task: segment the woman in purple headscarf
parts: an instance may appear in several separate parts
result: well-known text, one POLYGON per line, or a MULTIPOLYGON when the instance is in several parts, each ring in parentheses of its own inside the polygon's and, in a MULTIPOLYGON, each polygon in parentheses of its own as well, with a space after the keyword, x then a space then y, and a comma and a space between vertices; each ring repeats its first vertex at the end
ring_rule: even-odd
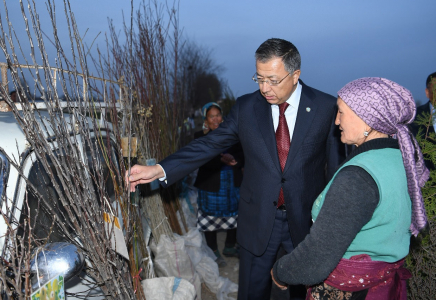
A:
POLYGON ((409 132, 407 125, 414 120, 416 109, 414 99, 408 90, 392 81, 381 78, 362 78, 349 83, 338 92, 338 110, 336 122, 341 131, 341 141, 347 144, 356 146, 316 200, 312 209, 313 224, 310 233, 296 249, 276 262, 271 273, 275 284, 285 290, 287 285, 304 284, 310 287, 306 299, 406 299, 406 279, 410 277, 410 272, 403 268, 404 257, 408 254, 411 234, 416 236, 426 225, 427 220, 420 188, 428 181, 429 173, 424 164, 422 153, 414 137, 409 132))

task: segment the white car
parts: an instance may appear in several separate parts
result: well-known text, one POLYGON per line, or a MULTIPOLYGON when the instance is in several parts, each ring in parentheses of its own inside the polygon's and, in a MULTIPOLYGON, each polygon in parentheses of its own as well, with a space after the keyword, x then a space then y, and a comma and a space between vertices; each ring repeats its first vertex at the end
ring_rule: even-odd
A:
MULTIPOLYGON (((29 216, 33 226, 33 234, 36 238, 45 239, 49 236, 47 243, 62 242, 66 241, 61 232, 54 223, 51 214, 45 209, 41 209, 40 203, 32 191, 31 186, 35 187, 39 194, 43 195, 44 199, 50 203, 52 209, 63 215, 64 210, 58 198, 52 182, 34 152, 17 122, 12 112, 0 112, 0 189, 2 213, 4 217, 0 217, 0 253, 2 258, 7 260, 10 242, 8 238, 8 230, 16 230, 18 236, 28 236, 27 232, 23 229, 23 225, 29 216), (23 176, 19 175, 20 169, 23 176), (27 183, 24 178, 28 179, 27 183)), ((76 258, 75 266, 70 266, 73 279, 66 283, 65 287, 68 299, 81 299, 91 297, 95 299, 104 299, 101 291, 94 283, 93 279, 87 276, 86 269, 81 270, 85 260, 80 256, 76 258), (71 292, 77 296, 69 296, 71 292)), ((115 146, 115 139, 109 126, 100 128, 98 133, 91 132, 91 143, 100 136, 115 146)), ((103 176, 110 179, 105 184, 109 198, 114 198, 114 186, 109 176, 103 176)), ((81 151, 84 160, 91 160, 91 154, 88 147, 81 147, 84 145, 76 145, 81 151)), ((112 161, 118 163, 118 154, 114 151, 115 147, 110 147, 112 161)), ((56 139, 48 135, 46 137, 52 148, 56 150, 56 139)), ((48 112, 42 109, 39 113, 43 119, 48 116, 48 112)), ((81 134, 71 127, 71 137, 81 134)), ((103 173, 109 174, 110 170, 102 163, 103 173)), ((65 113, 64 118, 72 118, 71 114, 65 113)), ((103 162, 105 158, 101 153, 99 159, 103 162)), ((27 246, 34 247, 31 241, 27 246)), ((79 143, 81 139, 73 139, 79 143)))

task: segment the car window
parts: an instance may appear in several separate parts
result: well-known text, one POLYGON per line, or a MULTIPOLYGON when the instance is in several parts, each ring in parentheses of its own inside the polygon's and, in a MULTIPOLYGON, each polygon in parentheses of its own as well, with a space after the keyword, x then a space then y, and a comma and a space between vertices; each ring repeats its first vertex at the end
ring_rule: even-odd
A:
MULTIPOLYGON (((68 226, 68 216, 61 203, 59 195, 54 186, 52 181, 39 160, 33 162, 28 177, 29 182, 36 188, 37 192, 33 191, 30 185, 27 185, 27 206, 25 200, 20 219, 20 225, 24 224, 24 221, 29 217, 33 235, 34 238, 50 242, 57 242, 67 240, 63 236, 62 231, 54 221, 54 214, 57 214, 67 227, 72 228, 72 226, 68 226)), ((90 146, 88 144, 85 148, 85 153, 87 157, 91 175, 95 179, 92 180, 97 199, 102 199, 101 191, 97 187, 95 180, 99 178, 104 181, 105 190, 104 193, 112 202, 115 198, 115 189, 108 163, 112 164, 112 170, 119 167, 117 157, 113 150, 108 154, 99 147, 98 150, 93 153, 90 146), (93 162, 93 155, 97 158, 97 167, 93 162)), ((57 174, 48 156, 46 158, 49 164, 53 174, 57 174)), ((22 226, 20 226, 19 235, 25 234, 22 226)), ((95 145, 95 140, 90 141, 95 145)), ((113 149, 117 148, 109 147, 113 149)), ((57 180, 60 186, 59 180, 57 180)))
MULTIPOLYGON (((48 242, 56 242, 63 241, 61 230, 53 221, 53 216, 55 212, 65 220, 65 211, 62 206, 59 197, 49 176, 40 161, 36 159, 33 163, 28 176, 28 180, 30 184, 27 185, 26 192, 27 201, 24 202, 20 219, 20 225, 23 225, 25 221, 30 220, 32 231, 34 238, 40 240, 48 238, 48 242), (30 187, 33 186, 36 190, 36 192, 30 187)), ((53 165, 49 157, 47 155, 46 158, 51 168, 55 173, 53 165)), ((25 234, 22 226, 19 227, 19 235, 25 234)), ((28 233, 26 231, 26 238, 28 233)))

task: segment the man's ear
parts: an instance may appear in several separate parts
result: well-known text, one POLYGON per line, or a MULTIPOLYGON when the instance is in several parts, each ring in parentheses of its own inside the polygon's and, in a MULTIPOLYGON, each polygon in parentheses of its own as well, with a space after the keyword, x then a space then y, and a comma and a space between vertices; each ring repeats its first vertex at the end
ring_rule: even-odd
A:
POLYGON ((301 70, 297 70, 293 73, 295 74, 292 74, 293 78, 293 83, 294 85, 297 84, 299 78, 301 74, 301 70))
POLYGON ((430 99, 430 95, 428 87, 427 89, 426 87, 425 91, 427 99, 431 100, 433 99, 430 99))

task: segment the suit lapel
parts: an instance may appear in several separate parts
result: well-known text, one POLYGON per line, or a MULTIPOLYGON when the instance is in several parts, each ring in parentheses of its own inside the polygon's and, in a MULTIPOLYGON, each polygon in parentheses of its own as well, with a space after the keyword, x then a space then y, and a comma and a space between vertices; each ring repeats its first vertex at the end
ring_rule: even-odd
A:
POLYGON ((317 106, 311 98, 310 88, 305 85, 300 81, 300 84, 302 84, 302 91, 299 104, 296 121, 291 142, 291 144, 285 168, 283 173, 287 172, 291 165, 297 154, 299 149, 303 143, 305 138, 309 133, 310 128, 317 111, 317 106))
POLYGON ((278 156, 274 129, 272 117, 271 106, 259 93, 258 100, 254 106, 254 110, 258 124, 258 127, 265 142, 266 147, 277 169, 281 172, 281 169, 278 156))

